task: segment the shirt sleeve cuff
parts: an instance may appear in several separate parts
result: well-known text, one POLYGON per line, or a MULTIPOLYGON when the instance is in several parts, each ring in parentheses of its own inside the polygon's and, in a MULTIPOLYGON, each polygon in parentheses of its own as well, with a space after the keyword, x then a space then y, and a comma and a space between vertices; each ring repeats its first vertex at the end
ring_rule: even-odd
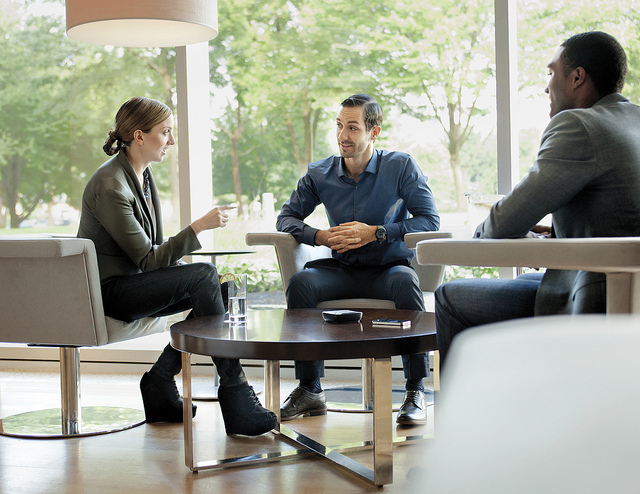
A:
POLYGON ((401 233, 399 224, 392 223, 392 224, 381 225, 387 230, 387 241, 392 241, 403 240, 403 236, 401 233))
POLYGON ((306 227, 303 232, 303 238, 302 236, 303 243, 310 245, 315 245, 315 235, 320 230, 312 227, 306 227))

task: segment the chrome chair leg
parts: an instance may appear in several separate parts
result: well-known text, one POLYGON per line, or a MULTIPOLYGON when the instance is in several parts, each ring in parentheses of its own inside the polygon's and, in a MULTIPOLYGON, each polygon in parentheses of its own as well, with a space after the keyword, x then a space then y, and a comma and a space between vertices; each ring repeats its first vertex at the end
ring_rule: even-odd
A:
POLYGON ((61 409, 62 431, 62 435, 76 435, 81 433, 81 425, 82 423, 80 401, 80 356, 78 347, 60 347, 60 373, 61 395, 61 409))
POLYGON ((78 347, 60 347, 60 373, 61 407, 50 409, 32 411, 14 415, 0 419, 0 434, 13 437, 44 438, 62 438, 86 436, 116 432, 134 427, 144 423, 144 414, 142 410, 128 408, 99 406, 91 407, 81 407, 80 394, 80 351, 78 347))

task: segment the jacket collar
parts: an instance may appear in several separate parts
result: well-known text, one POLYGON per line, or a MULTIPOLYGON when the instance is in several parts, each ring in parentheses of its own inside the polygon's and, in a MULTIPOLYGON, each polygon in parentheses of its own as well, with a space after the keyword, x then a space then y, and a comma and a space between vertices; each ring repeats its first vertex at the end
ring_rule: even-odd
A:
MULTIPOLYGON (((134 169, 122 148, 114 158, 116 163, 122 168, 126 175, 131 187, 135 191, 137 200, 141 203, 144 212, 151 224, 153 224, 151 216, 151 212, 145 199, 142 188, 134 169)), ((162 242, 163 235, 159 196, 153 175, 151 165, 146 169, 149 176, 149 184, 151 199, 155 207, 156 241, 160 243, 162 242)))

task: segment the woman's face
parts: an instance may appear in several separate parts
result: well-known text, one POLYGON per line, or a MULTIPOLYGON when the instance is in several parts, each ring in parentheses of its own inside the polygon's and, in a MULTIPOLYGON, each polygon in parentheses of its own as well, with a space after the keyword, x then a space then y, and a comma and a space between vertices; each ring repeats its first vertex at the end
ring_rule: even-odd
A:
POLYGON ((142 149, 147 161, 149 162, 158 162, 162 161, 169 147, 175 144, 175 141, 173 135, 173 116, 169 116, 167 119, 153 127, 149 132, 143 134, 143 145, 142 149))

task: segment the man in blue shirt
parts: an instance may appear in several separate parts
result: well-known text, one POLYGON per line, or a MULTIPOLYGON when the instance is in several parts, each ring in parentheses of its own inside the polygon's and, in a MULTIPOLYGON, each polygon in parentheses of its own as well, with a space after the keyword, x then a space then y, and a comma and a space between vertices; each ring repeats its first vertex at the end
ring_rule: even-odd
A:
MULTIPOLYGON (((409 154, 374 149, 374 143, 380 133, 383 115, 380 105, 367 94, 355 94, 342 102, 336 118, 336 131, 340 154, 311 164, 277 218, 277 229, 292 234, 298 242, 313 245, 324 245, 332 249, 334 258, 308 263, 303 271, 291 276, 286 295, 289 308, 314 308, 320 301, 350 298, 373 298, 393 300, 397 309, 424 310, 424 302, 417 275, 409 263, 414 254, 403 242, 405 233, 439 230, 439 217, 434 199, 425 176, 409 154), (330 225, 328 230, 320 230, 303 222, 319 204, 324 204, 330 225)), ((326 413, 326 399, 319 380, 324 374, 324 361, 295 362, 296 377, 301 383, 286 400, 281 411, 282 420, 326 413)), ((396 422, 407 425, 426 424, 426 406, 422 379, 429 375, 428 355, 424 354, 403 356, 404 373, 407 380, 404 401, 396 422)))

